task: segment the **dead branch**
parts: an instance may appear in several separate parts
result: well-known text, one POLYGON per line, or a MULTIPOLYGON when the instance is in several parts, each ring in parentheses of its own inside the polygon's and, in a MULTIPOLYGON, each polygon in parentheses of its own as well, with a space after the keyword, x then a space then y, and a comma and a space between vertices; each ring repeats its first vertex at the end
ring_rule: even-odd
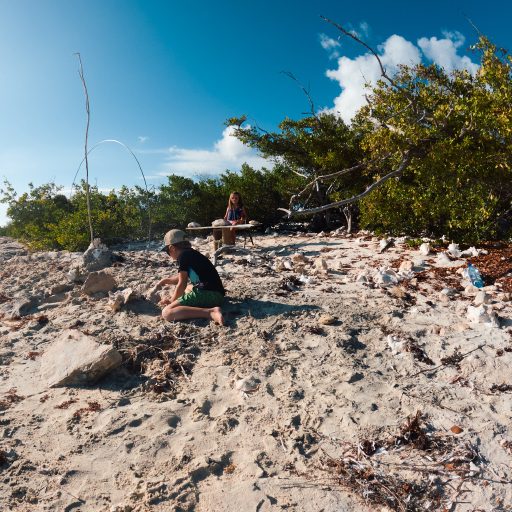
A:
POLYGON ((329 174, 317 176, 311 181, 309 182, 303 190, 298 193, 293 195, 290 200, 290 210, 297 199, 303 196, 308 190, 314 186, 318 186, 318 183, 353 172, 358 170, 362 170, 368 167, 373 164, 377 161, 383 161, 389 157, 392 153, 388 153, 388 154, 381 158, 372 160, 366 163, 361 163, 354 166, 337 171, 329 174))
POLYGON ((94 238, 92 223, 90 200, 89 181, 88 158, 88 150, 87 146, 88 142, 88 135, 90 120, 90 110, 88 92, 83 70, 82 62, 80 53, 78 52, 74 54, 77 55, 79 62, 79 75, 83 85, 86 103, 86 108, 87 120, 85 134, 85 142, 84 146, 86 173, 86 197, 88 217, 90 232, 91 244, 94 238))
POLYGON ((407 150, 402 160, 397 169, 389 173, 372 184, 363 192, 350 198, 318 207, 302 210, 293 211, 282 208, 277 209, 287 213, 288 217, 303 215, 308 215, 322 212, 327 210, 356 202, 360 200, 386 181, 403 173, 410 163, 412 159, 412 150, 407 150))
POLYGON ((320 18, 329 23, 335 27, 344 34, 349 37, 353 39, 357 42, 363 46, 375 57, 378 62, 381 72, 381 76, 387 81, 394 87, 398 89, 402 88, 388 75, 384 66, 379 56, 376 51, 354 34, 332 20, 321 15, 320 18))

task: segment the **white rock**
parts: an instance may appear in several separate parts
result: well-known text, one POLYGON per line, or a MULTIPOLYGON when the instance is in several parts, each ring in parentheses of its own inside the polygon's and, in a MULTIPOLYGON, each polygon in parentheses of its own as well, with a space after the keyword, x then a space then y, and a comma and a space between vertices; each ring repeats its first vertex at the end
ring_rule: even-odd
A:
POLYGON ((389 239, 385 238, 386 239, 381 239, 379 243, 379 247, 381 250, 385 248, 389 241, 389 239))
POLYGON ((478 292, 477 292, 475 297, 473 303, 475 306, 479 306, 483 304, 487 304, 489 302, 490 298, 485 291, 480 291, 478 292))
POLYGON ((427 242, 420 245, 419 249, 419 253, 422 255, 426 256, 430 254, 431 250, 430 243, 427 242))
POLYGON ((102 292, 108 292, 117 286, 117 284, 113 276, 109 273, 105 271, 99 271, 97 272, 92 272, 88 275, 86 280, 82 288, 83 293, 90 295, 95 293, 102 292))
POLYGON ((478 323, 489 324, 497 326, 499 325, 499 323, 495 313, 487 305, 473 306, 469 305, 467 309, 467 318, 473 323, 478 323))
POLYGON ((458 258, 461 256, 461 252, 459 248, 459 245, 454 243, 450 243, 448 247, 448 252, 454 257, 458 258))
POLYGON ((282 261, 284 268, 288 270, 293 270, 294 266, 291 260, 287 258, 284 258, 282 261))
POLYGON ((375 271, 372 277, 375 284, 382 287, 390 286, 395 285, 401 280, 398 275, 394 270, 390 269, 385 269, 381 268, 381 269, 375 271))
POLYGON ((59 337, 44 353, 41 360, 41 375, 50 388, 63 386, 86 385, 93 383, 121 364, 122 360, 121 354, 111 346, 97 343, 92 337, 75 330, 65 330, 59 337))
POLYGON ((367 272, 359 273, 355 280, 358 283, 363 284, 367 284, 368 282, 368 277, 366 273, 367 272))
POLYGON ((442 291, 438 293, 438 300, 442 303, 446 303, 450 302, 450 297, 442 291))
POLYGON ((315 268, 326 271, 328 270, 328 266, 326 261, 322 258, 317 258, 315 261, 315 268))
POLYGON ((197 228, 202 226, 199 223, 195 222, 190 222, 189 224, 188 222, 187 228, 197 228))
POLYGON ((258 377, 253 376, 249 376, 235 381, 235 388, 244 393, 253 393, 257 391, 260 387, 261 381, 258 377))
POLYGON ((113 261, 113 255, 106 245, 103 244, 100 239, 94 239, 84 253, 82 258, 83 262, 83 265, 87 271, 97 271, 110 266, 113 261))
POLYGON ((470 283, 469 285, 465 287, 464 293, 466 296, 470 296, 475 295, 481 290, 470 283))
POLYGON ((446 266, 451 264, 451 261, 448 256, 445 252, 441 252, 436 255, 437 264, 441 266, 446 266))
POLYGON ((230 225, 230 223, 224 219, 217 219, 213 221, 211 225, 214 227, 221 226, 226 226, 230 225))
POLYGON ((409 273, 413 270, 414 266, 414 262, 410 260, 403 260, 399 267, 399 273, 409 273))
POLYGON ((396 355, 403 352, 405 348, 406 342, 393 335, 388 335, 386 339, 386 343, 390 348, 393 354, 396 355))

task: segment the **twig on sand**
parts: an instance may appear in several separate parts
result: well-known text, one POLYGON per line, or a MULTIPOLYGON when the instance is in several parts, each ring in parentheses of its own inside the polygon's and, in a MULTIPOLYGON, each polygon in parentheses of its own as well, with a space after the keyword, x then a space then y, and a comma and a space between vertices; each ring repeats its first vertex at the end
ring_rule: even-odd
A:
MULTIPOLYGON (((414 377, 423 373, 432 372, 436 372, 440 369, 446 366, 449 366, 450 364, 449 362, 445 362, 433 368, 427 368, 420 371, 414 374, 409 376, 410 378, 414 377)), ((479 345, 479 346, 459 356, 458 361, 462 360, 464 358, 473 352, 477 350, 482 349, 484 345, 479 345)))

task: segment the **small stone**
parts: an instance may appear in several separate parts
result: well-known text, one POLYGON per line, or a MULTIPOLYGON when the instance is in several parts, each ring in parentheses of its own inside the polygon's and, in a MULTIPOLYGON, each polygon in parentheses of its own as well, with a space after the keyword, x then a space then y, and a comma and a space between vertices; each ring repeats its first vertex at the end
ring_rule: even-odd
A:
POLYGON ((88 276, 81 290, 86 294, 91 295, 95 293, 102 292, 108 292, 112 290, 117 285, 113 275, 105 271, 99 271, 97 272, 91 272, 88 276))
POLYGON ((441 291, 438 295, 438 298, 439 302, 443 303, 447 304, 446 303, 450 302, 450 297, 446 294, 441 291))
POLYGON ((399 267, 399 273, 408 273, 412 271, 414 267, 414 262, 410 260, 405 260, 404 262, 403 260, 399 267))
POLYGON ((425 256, 429 255, 431 250, 430 245, 429 243, 423 243, 419 248, 419 252, 420 254, 425 256))
POLYGON ((217 219, 213 221, 211 225, 214 227, 229 226, 230 224, 229 222, 224 219, 217 219))
POLYGON ((320 317, 318 321, 318 322, 323 325, 330 325, 334 324, 337 320, 336 318, 328 314, 325 314, 321 316, 320 317))
POLYGON ((328 270, 328 266, 326 261, 322 258, 317 258, 315 261, 315 268, 319 269, 317 270, 322 270, 326 271, 328 270))
POLYGON ((489 301, 489 296, 483 291, 478 291, 474 299, 473 303, 475 306, 479 306, 483 304, 487 304, 489 301))
POLYGON ((82 256, 83 264, 87 271, 98 271, 110 266, 111 266, 114 258, 112 253, 107 246, 102 243, 100 239, 94 239, 82 256))

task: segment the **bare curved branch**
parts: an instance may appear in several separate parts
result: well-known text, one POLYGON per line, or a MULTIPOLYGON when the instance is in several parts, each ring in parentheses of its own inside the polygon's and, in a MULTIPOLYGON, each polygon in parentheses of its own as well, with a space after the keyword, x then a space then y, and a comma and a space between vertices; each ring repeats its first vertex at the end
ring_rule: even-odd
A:
POLYGON ((71 186, 70 195, 69 199, 71 199, 77 176, 87 156, 94 150, 99 146, 106 143, 114 143, 119 145, 125 148, 129 152, 136 162, 143 179, 147 195, 148 195, 148 221, 149 225, 148 232, 148 241, 151 241, 151 227, 152 221, 151 214, 151 210, 149 202, 149 192, 147 183, 146 178, 139 160, 138 159, 130 147, 118 140, 114 139, 105 139, 100 141, 90 148, 87 152, 86 157, 83 158, 78 167, 74 177, 73 182, 71 186))
POLYGON ((360 163, 354 166, 337 171, 329 174, 317 176, 306 185, 303 190, 296 194, 294 194, 290 200, 290 208, 292 208, 295 201, 301 197, 311 188, 321 182, 353 172, 358 170, 362 170, 368 167, 373 164, 377 161, 383 161, 389 157, 391 154, 390 152, 382 157, 370 161, 366 163, 360 163))
POLYGON ((381 76, 389 82, 394 88, 400 89, 397 83, 388 75, 384 66, 379 56, 375 50, 357 36, 329 18, 322 16, 320 18, 329 23, 335 27, 340 31, 347 36, 351 38, 366 48, 375 57, 378 62, 379 66, 381 70, 381 76))
POLYGON ((397 169, 389 173, 372 184, 363 192, 350 198, 314 208, 293 211, 282 208, 278 208, 278 210, 283 211, 287 214, 289 218, 305 215, 308 215, 322 212, 348 204, 356 202, 363 198, 375 189, 391 178, 398 176, 408 167, 412 159, 412 150, 407 150, 397 169))

